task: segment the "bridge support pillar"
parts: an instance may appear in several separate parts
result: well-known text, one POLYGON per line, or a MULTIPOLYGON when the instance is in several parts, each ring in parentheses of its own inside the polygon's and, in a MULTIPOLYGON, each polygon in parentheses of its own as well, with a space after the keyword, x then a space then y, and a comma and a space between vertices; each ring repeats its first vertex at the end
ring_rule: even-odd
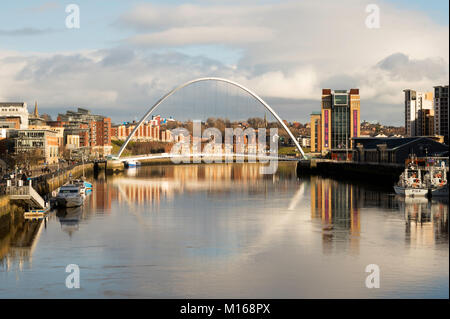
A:
POLYGON ((105 163, 105 167, 106 173, 114 173, 119 172, 124 170, 124 165, 122 161, 116 160, 109 160, 105 163))

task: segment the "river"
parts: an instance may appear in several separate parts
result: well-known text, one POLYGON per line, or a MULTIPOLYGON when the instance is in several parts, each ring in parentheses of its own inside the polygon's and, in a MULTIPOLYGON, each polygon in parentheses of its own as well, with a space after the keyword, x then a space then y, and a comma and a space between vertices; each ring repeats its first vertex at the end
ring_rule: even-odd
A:
POLYGON ((0 298, 7 298, 449 298, 448 202, 397 198, 391 190, 315 177, 296 178, 295 163, 280 163, 276 175, 260 175, 258 164, 228 164, 145 166, 112 176, 99 175, 93 182, 93 192, 87 198, 82 208, 53 211, 45 221, 26 221, 7 232, 0 232, 0 298), (71 263, 80 268, 80 289, 66 288, 66 267, 71 263), (366 288, 366 266, 373 264, 379 266, 379 288, 366 288))

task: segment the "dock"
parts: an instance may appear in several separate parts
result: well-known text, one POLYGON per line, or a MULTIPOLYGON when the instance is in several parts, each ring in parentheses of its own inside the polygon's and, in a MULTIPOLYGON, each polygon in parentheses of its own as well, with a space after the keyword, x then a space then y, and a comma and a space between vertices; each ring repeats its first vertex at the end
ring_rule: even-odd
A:
POLYGON ((312 159, 308 160, 302 160, 297 163, 297 176, 314 175, 319 175, 324 177, 328 177, 347 180, 362 181, 373 184, 384 185, 390 186, 397 182, 400 175, 404 169, 404 165, 388 163, 364 163, 348 161, 341 161, 325 159, 312 159))
POLYGON ((22 206, 28 207, 31 209, 45 209, 47 206, 44 200, 32 186, 31 182, 25 186, 20 184, 15 186, 8 185, 6 189, 6 194, 9 195, 10 201, 21 205, 22 206))

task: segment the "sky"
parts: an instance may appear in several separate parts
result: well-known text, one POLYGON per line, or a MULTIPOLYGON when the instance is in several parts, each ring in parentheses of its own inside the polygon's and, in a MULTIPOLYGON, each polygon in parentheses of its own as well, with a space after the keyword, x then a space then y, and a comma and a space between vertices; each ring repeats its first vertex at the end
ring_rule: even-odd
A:
MULTIPOLYGON (((449 85, 449 5, 447 0, 403 0, 365 1, 361 0, 245 1, 133 1, 103 0, 65 1, 2 1, 0 14, 0 101, 26 101, 31 109, 38 100, 39 110, 53 115, 78 107, 85 107, 96 113, 110 116, 114 122, 139 119, 151 105, 171 89, 184 82, 198 77, 215 76, 230 79, 248 87, 269 103, 281 117, 290 121, 307 122, 311 112, 320 110, 321 88, 343 89, 360 88, 362 119, 392 125, 402 125, 404 120, 403 88, 431 91, 434 85, 449 85), (66 5, 77 4, 80 10, 80 28, 66 28, 66 5), (367 4, 375 4, 379 9, 379 28, 367 28, 366 19, 373 12, 366 12, 367 4)), ((192 118, 188 106, 179 109, 160 107, 161 114, 182 119, 192 118)))

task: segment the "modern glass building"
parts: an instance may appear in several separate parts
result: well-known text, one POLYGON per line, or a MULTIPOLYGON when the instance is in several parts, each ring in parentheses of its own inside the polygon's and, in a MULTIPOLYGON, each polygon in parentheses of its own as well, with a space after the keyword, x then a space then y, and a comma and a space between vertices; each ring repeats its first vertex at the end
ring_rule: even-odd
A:
POLYGON ((321 137, 321 143, 318 143, 319 149, 317 151, 323 153, 331 152, 332 156, 337 157, 347 156, 347 158, 351 157, 352 141, 352 137, 358 137, 360 133, 360 102, 359 89, 340 90, 322 89, 322 100, 320 120, 321 126, 320 134, 316 134, 321 137))

